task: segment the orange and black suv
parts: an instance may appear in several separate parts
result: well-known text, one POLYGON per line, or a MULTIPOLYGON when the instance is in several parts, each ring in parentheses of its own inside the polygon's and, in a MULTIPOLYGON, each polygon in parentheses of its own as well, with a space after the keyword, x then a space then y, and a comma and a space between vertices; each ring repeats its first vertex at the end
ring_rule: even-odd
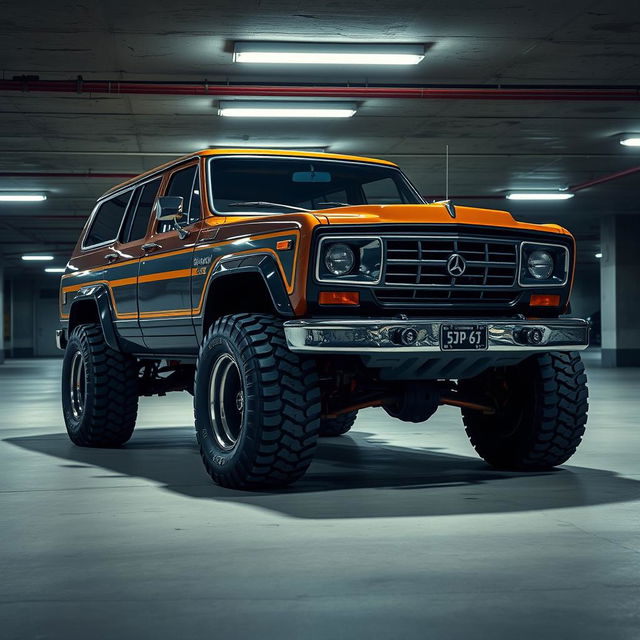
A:
POLYGON ((460 407, 468 436, 481 457, 495 467, 520 470, 547 468, 564 463, 574 452, 584 433, 587 414, 586 376, 578 352, 588 345, 588 323, 561 315, 567 312, 575 262, 575 240, 561 226, 518 223, 507 212, 425 202, 398 167, 387 161, 357 157, 284 151, 208 150, 175 160, 112 189, 97 201, 61 280, 59 347, 65 350, 62 383, 63 412, 70 439, 80 446, 120 446, 132 436, 140 396, 186 390, 194 396, 196 434, 205 467, 217 484, 234 488, 289 484, 302 476, 312 460, 318 437, 343 435, 352 427, 359 409, 378 405, 399 421, 424 422, 443 404, 460 407))

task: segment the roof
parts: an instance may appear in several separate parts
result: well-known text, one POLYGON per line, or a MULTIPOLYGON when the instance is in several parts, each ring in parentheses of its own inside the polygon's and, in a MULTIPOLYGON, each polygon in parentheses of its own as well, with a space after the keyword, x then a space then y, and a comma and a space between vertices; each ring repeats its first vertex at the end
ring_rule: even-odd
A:
POLYGON ((166 169, 194 158, 200 157, 234 155, 254 155, 312 158, 364 162, 373 163, 396 167, 396 163, 380 159, 365 157, 329 153, 286 150, 235 148, 223 149, 206 149, 182 156, 162 165, 158 166, 113 187, 103 194, 104 197, 136 182, 166 169))

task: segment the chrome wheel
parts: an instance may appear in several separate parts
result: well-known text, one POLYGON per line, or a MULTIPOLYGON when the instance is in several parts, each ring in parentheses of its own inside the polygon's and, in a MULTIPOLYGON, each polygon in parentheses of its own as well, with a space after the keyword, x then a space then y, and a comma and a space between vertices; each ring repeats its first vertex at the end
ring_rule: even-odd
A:
POLYGON ((210 415, 213 434, 219 446, 226 451, 233 449, 237 443, 243 427, 244 408, 244 391, 239 369, 237 363, 230 354, 223 354, 218 357, 213 366, 209 382, 209 397, 210 415))
POLYGON ((84 359, 81 352, 77 351, 73 356, 70 371, 70 403, 73 416, 77 421, 81 418, 84 412, 86 392, 86 383, 84 359))

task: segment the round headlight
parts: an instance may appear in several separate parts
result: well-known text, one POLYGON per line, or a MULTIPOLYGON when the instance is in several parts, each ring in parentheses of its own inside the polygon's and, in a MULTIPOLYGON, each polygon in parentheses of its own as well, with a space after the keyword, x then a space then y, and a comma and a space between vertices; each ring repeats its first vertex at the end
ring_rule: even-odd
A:
POLYGON ((547 251, 539 250, 535 250, 529 256, 527 264, 529 273, 535 278, 540 280, 547 279, 551 276, 554 270, 554 262, 552 256, 547 251))
POLYGON ((326 267, 330 273, 336 276, 340 276, 345 275, 352 271, 355 264, 355 255, 351 248, 346 244, 338 243, 330 246, 325 253, 324 262, 326 267))

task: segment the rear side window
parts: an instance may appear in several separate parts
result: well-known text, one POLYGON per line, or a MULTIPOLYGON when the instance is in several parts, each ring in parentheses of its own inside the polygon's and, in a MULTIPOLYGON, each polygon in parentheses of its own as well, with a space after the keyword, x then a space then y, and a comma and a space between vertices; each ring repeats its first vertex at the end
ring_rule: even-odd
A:
MULTIPOLYGON (((200 205, 199 178, 198 166, 194 165, 176 172, 171 177, 165 195, 170 196, 178 196, 183 198, 183 212, 184 216, 180 223, 181 226, 191 224, 200 219, 200 205)), ((170 222, 160 222, 158 226, 158 232, 163 232, 171 230, 174 225, 170 222)))
POLYGON ((158 178, 138 188, 134 197, 135 209, 131 218, 128 229, 123 238, 123 242, 131 242, 145 238, 149 220, 162 179, 158 178))
POLYGON ((116 239, 118 235, 127 206, 133 191, 128 191, 103 202, 99 207, 95 215, 91 226, 84 242, 84 246, 88 247, 108 242, 116 239))

